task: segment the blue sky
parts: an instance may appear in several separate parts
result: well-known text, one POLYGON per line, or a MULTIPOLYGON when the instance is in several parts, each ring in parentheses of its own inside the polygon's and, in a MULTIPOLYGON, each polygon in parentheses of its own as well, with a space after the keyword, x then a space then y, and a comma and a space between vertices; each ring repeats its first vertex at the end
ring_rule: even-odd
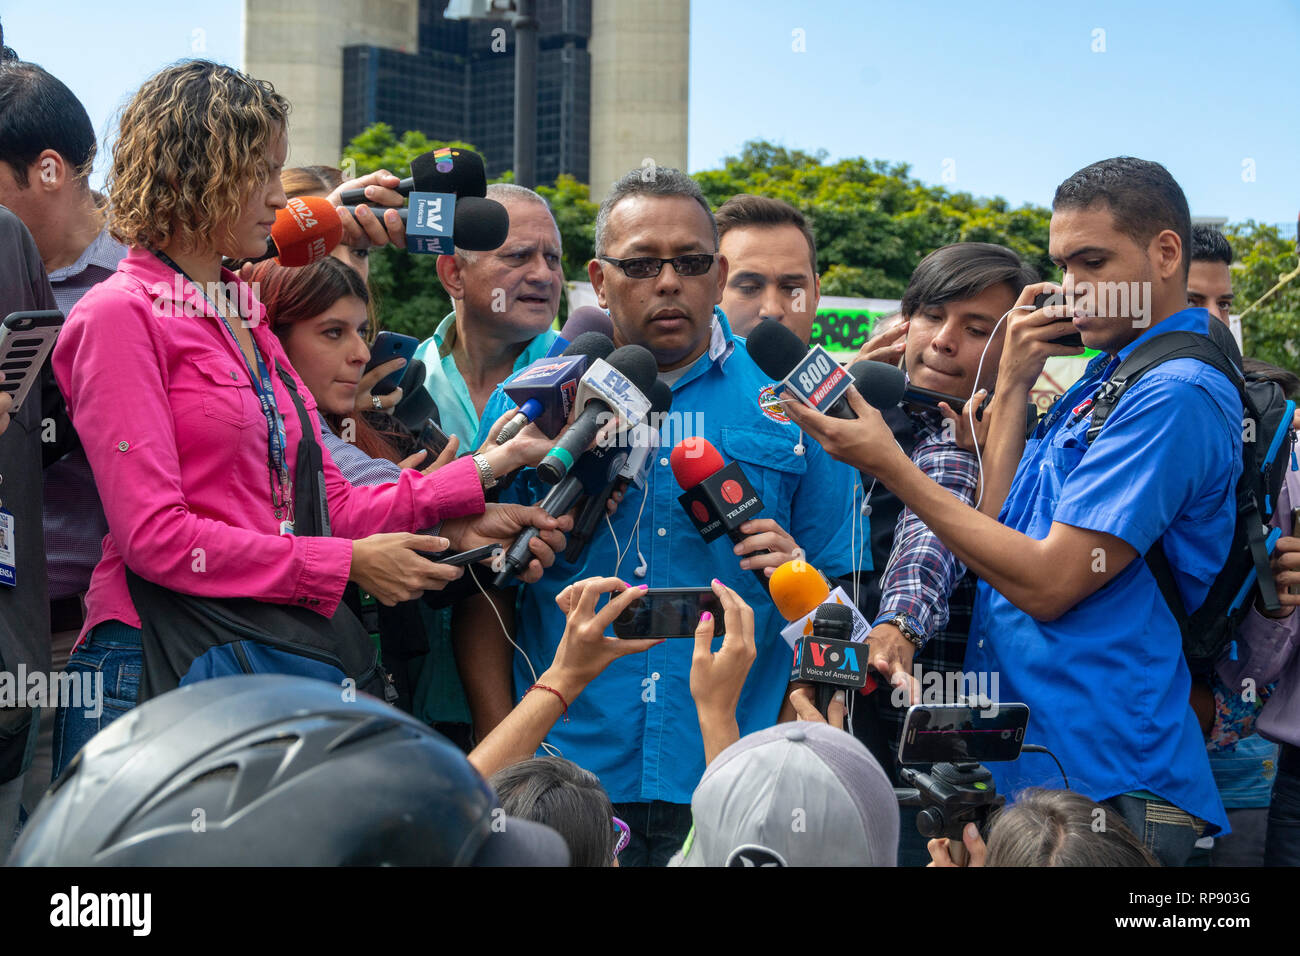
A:
MULTIPOLYGON (((927 182, 982 195, 1047 204, 1056 184, 1075 169, 1100 158, 1126 153, 1164 162, 1186 190, 1194 214, 1294 224, 1300 205, 1300 8, 1298 0, 1149 2, 1140 4, 1095 0, 1085 6, 999 0, 990 3, 823 0, 804 4, 766 0, 693 0, 689 166, 692 171, 717 165, 749 138, 766 138, 796 149, 826 149, 832 158, 857 155, 911 163, 913 175, 927 182)), ((239 65, 242 3, 237 0, 160 3, 70 1, 48 6, 27 0, 2 0, 0 11, 9 45, 66 81, 86 106, 102 139, 114 111, 145 77, 172 60, 197 55, 239 65)))

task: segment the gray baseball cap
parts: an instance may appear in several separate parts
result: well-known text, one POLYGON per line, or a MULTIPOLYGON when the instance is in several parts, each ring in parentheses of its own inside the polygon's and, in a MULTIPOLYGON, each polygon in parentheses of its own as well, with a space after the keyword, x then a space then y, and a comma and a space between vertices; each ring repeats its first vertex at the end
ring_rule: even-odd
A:
POLYGON ((748 735, 723 751, 708 767, 692 798, 693 827, 681 852, 669 863, 676 866, 896 866, 900 816, 892 784, 872 754, 854 736, 820 722, 785 723, 748 735))

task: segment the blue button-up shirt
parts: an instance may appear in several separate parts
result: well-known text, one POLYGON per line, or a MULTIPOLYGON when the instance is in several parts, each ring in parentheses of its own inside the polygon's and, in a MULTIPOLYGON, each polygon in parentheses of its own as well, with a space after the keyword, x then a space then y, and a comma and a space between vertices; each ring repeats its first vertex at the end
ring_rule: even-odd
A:
MULTIPOLYGON (((454 311, 447 315, 437 327, 432 337, 422 342, 413 354, 413 360, 424 361, 426 371, 425 387, 434 399, 439 410, 441 428, 449 437, 455 434, 460 440, 460 454, 479 448, 479 443, 471 441, 480 428, 480 421, 468 388, 452 354, 457 330, 454 311)), ((512 372, 517 373, 537 359, 545 355, 559 334, 548 329, 533 338, 515 361, 512 372)), ((484 420, 489 427, 496 419, 489 415, 484 420)))
MULTIPOLYGON (((1139 344, 1172 330, 1205 333, 1212 318, 1202 309, 1185 309, 1158 323, 1112 358, 1098 355, 1028 440, 999 521, 1033 538, 1045 539, 1053 521, 1117 536, 1132 546, 1139 555, 1105 586, 1054 621, 1038 622, 981 581, 966 662, 967 670, 999 675, 998 700, 1027 702, 1031 715, 1025 742, 1046 745, 1059 758, 1073 788, 1098 801, 1126 792, 1146 790, 1220 829, 1228 826, 1212 776, 1201 731, 1189 704, 1190 675, 1183 656, 1179 629, 1142 556, 1161 539, 1187 609, 1198 608, 1225 562, 1235 525, 1235 486, 1241 471, 1242 406, 1235 387, 1219 371, 1195 359, 1174 359, 1151 370, 1125 393, 1090 448, 1085 441, 1092 416, 1074 412, 1139 344)), ((1049 756, 1031 753, 1014 762, 990 765, 999 789, 1010 796, 1026 786, 1062 786, 1061 775, 1049 756)))
MULTIPOLYGON (((812 565, 828 576, 847 574, 856 566, 870 567, 869 552, 855 562, 852 538, 855 471, 832 460, 816 442, 804 441, 805 454, 795 454, 801 433, 772 402, 775 384, 757 367, 719 309, 715 313, 710 348, 673 384, 673 404, 660 433, 661 444, 649 466, 644 490, 631 484, 609 528, 604 523, 574 564, 560 556, 538 583, 521 588, 516 640, 539 674, 550 664, 566 625, 555 596, 573 581, 592 576, 614 575, 655 588, 706 586, 715 576, 737 591, 754 610, 756 659, 741 694, 737 717, 742 736, 775 723, 790 678, 792 651, 778 633, 785 622, 751 572, 742 569, 727 535, 706 545, 677 500, 681 492, 669 465, 670 449, 687 435, 703 435, 729 461, 738 462, 765 504, 759 517, 772 518, 792 535, 812 565), (643 579, 633 576, 643 554, 649 570, 643 579)), ((547 740, 566 757, 597 774, 614 802, 661 800, 687 804, 705 768, 700 728, 688 685, 694 641, 673 638, 646 652, 616 659, 569 708, 569 721, 557 723, 547 740)), ((505 500, 535 503, 546 491, 532 471, 523 472, 501 497, 505 500)), ((512 405, 499 388, 486 405, 482 421, 488 425, 512 405)), ((516 653, 514 674, 517 691, 527 689, 535 680, 524 657, 516 653)), ((857 547, 866 548, 859 522, 857 547)))

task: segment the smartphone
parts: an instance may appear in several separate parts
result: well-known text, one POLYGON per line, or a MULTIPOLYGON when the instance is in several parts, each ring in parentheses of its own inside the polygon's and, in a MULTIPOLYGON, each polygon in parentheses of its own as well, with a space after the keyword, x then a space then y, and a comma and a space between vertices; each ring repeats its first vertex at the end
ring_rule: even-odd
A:
MULTIPOLYGON (((389 331, 379 332, 370 348, 371 356, 365 368, 367 372, 396 358, 404 358, 409 366, 420 343, 415 337, 389 331)), ((408 366, 404 365, 375 384, 371 391, 371 395, 384 395, 396 390, 408 366)))
MULTIPOLYGON (((1068 326, 1070 331, 1065 334, 1050 340, 1054 344, 1083 348, 1083 342, 1080 334, 1075 328, 1071 320, 1065 319, 1058 322, 1064 327, 1068 326)), ((1057 293, 1041 293, 1035 297, 1034 302, 1035 310, 1042 309, 1057 293)))
POLYGON ((938 705, 916 705, 908 708, 897 757, 900 763, 925 763, 966 761, 989 762, 1011 761, 1019 757, 1029 716, 1029 707, 1022 703, 1004 703, 986 709, 968 704, 938 705))
POLYGON ((715 637, 723 633, 723 609, 716 595, 709 586, 699 588, 649 589, 613 622, 614 637, 622 639, 662 638, 693 638, 702 614, 707 611, 713 615, 713 632, 715 637))
POLYGON ((505 550, 500 544, 492 544, 458 553, 436 553, 421 551, 416 552, 437 563, 453 566, 465 566, 486 559, 495 558, 505 550))
POLYGON ((9 394, 13 400, 11 413, 18 413, 33 384, 38 380, 41 369, 54 345, 57 334, 64 321, 64 315, 58 310, 16 312, 7 316, 0 327, 0 372, 5 377, 0 383, 0 390, 9 394))
POLYGON ((425 459, 426 464, 432 462, 443 450, 450 441, 449 437, 431 417, 426 422, 419 436, 419 443, 430 451, 429 457, 425 459))

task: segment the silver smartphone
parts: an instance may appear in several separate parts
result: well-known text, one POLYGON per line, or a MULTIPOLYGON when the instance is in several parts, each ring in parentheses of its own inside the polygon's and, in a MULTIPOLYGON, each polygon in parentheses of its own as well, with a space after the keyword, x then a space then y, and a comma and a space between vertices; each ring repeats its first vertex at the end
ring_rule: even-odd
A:
POLYGON ((13 401, 10 413, 18 413, 32 385, 38 380, 42 366, 47 359, 64 320, 63 314, 56 310, 11 313, 0 323, 0 374, 4 374, 0 386, 0 390, 10 395, 13 401))

